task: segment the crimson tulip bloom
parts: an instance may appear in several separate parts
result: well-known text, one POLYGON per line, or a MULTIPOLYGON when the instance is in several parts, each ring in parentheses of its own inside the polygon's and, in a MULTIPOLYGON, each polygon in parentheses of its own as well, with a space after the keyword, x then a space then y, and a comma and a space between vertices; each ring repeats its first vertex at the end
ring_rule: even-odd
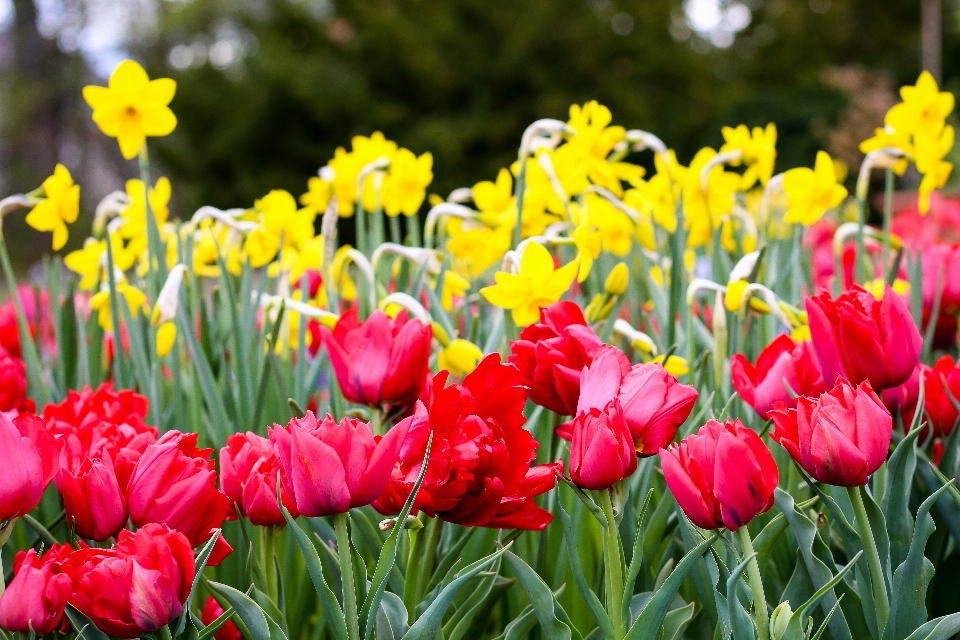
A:
POLYGON ((156 442, 159 434, 156 427, 147 425, 145 421, 150 406, 147 398, 130 390, 114 391, 110 383, 104 383, 95 391, 88 386, 81 392, 71 390, 61 404, 50 404, 43 408, 43 416, 63 448, 78 458, 99 456, 104 451, 110 455, 120 487, 125 491, 129 479, 138 460, 148 446, 156 442))
POLYGON ((371 504, 385 489, 407 431, 406 424, 402 422, 393 428, 382 438, 374 437, 370 424, 351 418, 343 418, 338 424, 329 414, 320 422, 309 410, 303 418, 291 420, 285 428, 275 423, 269 430, 270 440, 280 464, 279 472, 283 489, 292 499, 300 513, 309 517, 316 517, 344 513, 350 509, 371 504))
POLYGON ((74 550, 69 544, 55 544, 40 557, 34 549, 18 551, 13 562, 14 577, 0 598, 0 628, 13 632, 28 633, 33 632, 41 636, 50 634, 60 625, 68 599, 73 589, 74 580, 73 571, 68 562, 74 550))
MULTIPOLYGON (((674 440, 677 429, 687 418, 695 405, 698 394, 694 388, 680 383, 658 363, 631 365, 625 354, 616 347, 606 346, 599 351, 591 364, 584 370, 576 415, 595 409, 604 411, 612 399, 617 398, 623 418, 632 435, 637 454, 642 458, 653 455, 674 440)), ((557 433, 566 439, 570 438, 570 426, 566 425, 557 433)))
POLYGON ((0 412, 8 412, 16 410, 33 413, 35 409, 34 403, 26 397, 27 387, 26 369, 24 363, 18 358, 12 357, 4 348, 0 346, 0 412))
POLYGON ((660 452, 662 466, 666 483, 686 515, 697 526, 706 529, 725 527, 733 532, 746 525, 756 516, 769 510, 774 505, 774 493, 779 480, 779 472, 771 452, 756 433, 737 420, 723 424, 715 420, 708 421, 697 433, 682 440, 679 444, 660 452))
POLYGON ((614 397, 603 410, 595 408, 579 413, 572 426, 572 441, 570 455, 570 478, 579 487, 596 490, 607 489, 633 474, 637 467, 637 453, 630 430, 623 417, 619 401, 614 397))
MULTIPOLYGON (((229 498, 216 488, 217 479, 214 460, 208 459, 214 449, 197 449, 197 433, 185 434, 172 430, 163 435, 158 442, 148 447, 138 462, 127 485, 126 494, 130 518, 135 526, 142 527, 150 523, 163 524, 184 534, 193 548, 200 546, 209 540, 213 531, 220 527, 231 505, 229 498)), ((209 562, 213 567, 232 550, 220 535, 209 562)))
POLYGON ((816 398, 800 398, 795 410, 779 404, 771 413, 775 426, 772 438, 783 446, 800 465, 816 480, 832 485, 848 487, 865 485, 870 477, 884 462, 890 445, 892 430, 892 416, 867 381, 855 387, 841 377, 834 388, 816 398))
MULTIPOLYGON (((895 387, 885 389, 879 394, 884 404, 893 416, 900 415, 904 428, 909 429, 914 418, 919 399, 920 383, 920 375, 924 376, 925 381, 929 380, 931 373, 931 368, 926 365, 919 363, 907 381, 895 387)), ((926 435, 921 434, 921 443, 926 435)), ((820 394, 806 394, 813 396, 820 394)))
POLYGON ((943 438, 948 437, 953 431, 960 415, 949 395, 960 402, 960 367, 948 356, 942 356, 935 364, 932 369, 928 368, 924 375, 925 400, 924 405, 925 412, 929 418, 934 437, 943 438))
POLYGON ((540 323, 527 326, 521 333, 518 341, 511 342, 509 361, 517 366, 529 391, 529 397, 535 403, 561 415, 575 415, 580 389, 581 374, 584 367, 590 364, 603 343, 588 325, 579 306, 575 302, 561 301, 540 309, 540 323))
POLYGON ((349 401, 376 407, 387 405, 409 406, 416 401, 429 374, 429 360, 433 328, 417 319, 408 319, 406 311, 401 311, 394 320, 378 309, 361 324, 355 306, 340 318, 332 332, 324 326, 320 328, 321 335, 342 392, 349 401))
MULTIPOLYGON (((17 287, 17 292, 20 299, 32 338, 53 352, 56 348, 56 340, 50 301, 50 296, 47 290, 43 289, 38 292, 32 285, 22 284, 17 287), (38 309, 40 313, 39 319, 37 315, 38 309)), ((21 358, 22 354, 16 306, 12 299, 0 306, 0 344, 13 358, 21 358)))
MULTIPOLYGON (((201 620, 204 626, 208 626, 223 614, 224 610, 216 600, 211 596, 208 597, 201 612, 201 620)), ((228 620, 214 635, 215 640, 243 640, 243 636, 232 620, 228 620)))
POLYGON ((810 331, 824 381, 829 385, 835 384, 839 375, 855 385, 869 379, 872 389, 883 389, 897 386, 907 381, 919 361, 922 339, 910 313, 903 301, 888 284, 879 302, 874 295, 857 285, 833 300, 828 293, 806 299, 810 331))
POLYGON ((191 543, 183 534, 160 524, 147 524, 134 533, 122 530, 115 549, 84 549, 78 552, 76 584, 69 602, 92 621, 97 628, 115 638, 132 639, 156 631, 180 615, 192 584, 196 568, 191 543))
POLYGON ((422 465, 429 434, 434 432, 428 468, 414 507, 440 519, 465 526, 542 530, 552 521, 552 514, 536 505, 535 497, 555 487, 557 473, 563 470, 562 462, 530 466, 536 457, 538 442, 523 426, 526 392, 521 374, 514 365, 501 363, 499 354, 491 354, 482 360, 475 370, 464 377, 462 383, 445 386, 449 374, 445 370, 434 377, 415 413, 400 423, 409 428, 388 488, 373 505, 386 516, 399 513, 412 488, 422 465))
MULTIPOLYGON (((286 521, 278 506, 276 492, 279 464, 270 441, 251 432, 232 434, 227 441, 227 446, 220 450, 220 477, 221 489, 233 503, 240 515, 248 517, 253 524, 261 526, 272 526, 283 525, 286 521)), ((299 514, 296 506, 285 491, 280 491, 284 506, 289 510, 295 519, 299 514)))
POLYGON ((796 343, 788 334, 781 334, 768 345, 760 354, 755 365, 751 364, 743 354, 735 354, 731 361, 731 379, 736 392, 764 419, 777 401, 793 406, 795 402, 788 391, 787 384, 797 396, 816 395, 827 390, 811 344, 806 341, 796 343))
POLYGON ((39 504, 42 494, 57 472, 58 446, 43 420, 32 414, 22 414, 11 420, 0 412, 0 468, 3 472, 0 476, 0 523, 22 516, 39 504))
POLYGON ((80 537, 97 541, 103 541, 117 534, 123 527, 128 517, 125 498, 117 479, 110 454, 106 451, 96 458, 70 459, 70 452, 64 449, 61 453, 61 466, 54 480, 58 490, 62 495, 67 519, 80 537))

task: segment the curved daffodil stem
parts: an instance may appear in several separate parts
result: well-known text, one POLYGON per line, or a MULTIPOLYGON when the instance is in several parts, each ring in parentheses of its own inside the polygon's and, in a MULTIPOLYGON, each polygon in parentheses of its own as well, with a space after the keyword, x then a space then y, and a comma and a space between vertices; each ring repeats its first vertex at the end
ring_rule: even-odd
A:
POLYGON ((881 263, 883 270, 883 276, 886 280, 889 275, 888 271, 892 268, 889 263, 889 259, 891 248, 891 232, 892 222, 893 194, 895 185, 893 168, 887 168, 885 178, 885 189, 883 231, 882 252, 881 263))
POLYGON ((333 519, 339 556, 343 593, 343 611, 347 629, 348 640, 359 640, 359 622, 355 582, 351 543, 349 532, 350 516, 347 512, 333 515, 333 519))
POLYGON ((881 634, 889 617, 889 602, 881 563, 878 551, 862 497, 863 487, 848 487, 848 493, 852 503, 863 547, 868 560, 874 599, 881 634))
POLYGON ((757 558, 747 526, 741 526, 737 531, 741 544, 744 557, 752 556, 747 568, 750 585, 753 593, 755 621, 758 633, 758 640, 768 640, 769 634, 769 626, 766 600, 757 558))
POLYGON ((606 490, 599 491, 601 508, 607 521, 607 525, 603 531, 604 564, 605 568, 605 596, 607 611, 614 628, 614 640, 621 640, 626 634, 626 621, 623 616, 623 608, 624 588, 619 533, 616 523, 610 491, 606 490))

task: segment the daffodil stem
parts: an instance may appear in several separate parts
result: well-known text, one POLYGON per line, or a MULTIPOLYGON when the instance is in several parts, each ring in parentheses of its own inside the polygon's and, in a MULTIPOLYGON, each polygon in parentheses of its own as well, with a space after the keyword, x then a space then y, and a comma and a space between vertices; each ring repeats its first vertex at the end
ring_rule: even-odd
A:
POLYGON ((894 180, 894 174, 892 168, 887 168, 885 178, 885 189, 883 231, 882 257, 881 261, 884 280, 888 279, 888 271, 891 267, 888 262, 890 253, 891 243, 892 212, 893 204, 894 180))
MULTIPOLYGON (((857 241, 857 249, 855 265, 855 282, 862 285, 866 283, 866 261, 869 259, 865 249, 864 234, 864 227, 866 223, 867 211, 867 204, 865 195, 861 197, 858 193, 857 199, 858 219, 858 228, 856 237, 857 241)), ((842 271, 836 274, 836 277, 843 277, 842 271)))
POLYGON ((358 250, 365 255, 367 254, 366 219, 366 213, 362 204, 361 199, 358 198, 355 209, 355 225, 356 245, 358 250))
POLYGON ((112 243, 108 237, 106 244, 108 282, 114 345, 113 367, 115 383, 121 389, 126 388, 122 363, 123 352, 121 335, 122 335, 117 285, 112 247, 112 243))
POLYGON ((355 582, 352 553, 349 530, 350 520, 349 512, 333 515, 333 519, 336 535, 340 565, 343 595, 343 611, 349 640, 359 640, 359 623, 355 582))
POLYGON ((866 489, 862 487, 848 487, 848 494, 852 503, 863 547, 868 560, 873 590, 874 600, 881 634, 889 617, 889 603, 882 566, 872 530, 861 493, 866 489))
POLYGON ((626 621, 623 616, 623 605, 624 589, 619 534, 615 518, 611 496, 611 492, 607 490, 598 491, 600 498, 600 505, 607 522, 603 532, 605 576, 605 596, 607 611, 614 628, 614 640, 621 640, 626 634, 626 621))
POLYGON ((409 246, 418 247, 424 246, 421 235, 420 224, 420 220, 418 215, 413 215, 406 219, 409 241, 409 246))
POLYGON ((741 526, 737 531, 741 544, 744 557, 752 556, 747 568, 750 585, 753 593, 755 620, 758 632, 758 640, 768 640, 769 634, 769 626, 766 600, 758 561, 747 526, 741 526))
MULTIPOLYGON (((30 395, 36 400, 39 406, 45 406, 50 400, 48 387, 42 380, 41 365, 36 343, 31 335, 29 326, 18 290, 15 274, 9 256, 3 235, 0 232, 0 258, 10 297, 13 301, 16 309, 21 348, 26 367, 30 395)), ((38 323, 42 320, 37 318, 38 323)), ((38 329, 37 334, 41 334, 38 329)))

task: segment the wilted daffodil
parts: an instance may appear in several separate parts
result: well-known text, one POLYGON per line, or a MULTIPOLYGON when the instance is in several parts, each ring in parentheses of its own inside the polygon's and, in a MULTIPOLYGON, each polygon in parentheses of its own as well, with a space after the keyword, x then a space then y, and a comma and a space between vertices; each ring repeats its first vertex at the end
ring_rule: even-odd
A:
POLYGON ((770 122, 765 128, 755 127, 751 130, 742 124, 735 128, 729 127, 724 127, 720 130, 726 143, 720 148, 720 153, 738 150, 742 153, 741 158, 730 162, 731 166, 746 165, 746 170, 742 176, 740 186, 741 190, 748 190, 759 180, 760 184, 765 186, 773 174, 776 155, 776 141, 777 137, 776 126, 770 122))
POLYGON ((827 210, 837 207, 847 196, 847 189, 838 183, 833 161, 825 151, 818 151, 814 170, 804 167, 792 169, 784 173, 783 189, 789 200, 789 208, 783 220, 788 223, 798 223, 808 226, 818 221, 827 210))
POLYGON ((83 97, 93 110, 93 120, 105 135, 117 138, 124 159, 132 159, 139 153, 148 136, 156 137, 169 135, 176 127, 177 119, 168 106, 176 92, 176 82, 168 78, 150 80, 142 66, 133 60, 123 60, 110 77, 108 87, 86 86, 83 90, 83 97))
POLYGON ((576 260, 555 270, 553 258, 548 250, 540 244, 530 241, 526 246, 520 259, 518 274, 499 272, 495 274, 496 285, 483 288, 480 292, 487 301, 501 308, 512 310, 512 317, 517 326, 526 326, 536 321, 539 317, 539 308, 558 301, 569 288, 578 273, 579 266, 576 260))
POLYGON ((57 164, 53 174, 44 181, 37 195, 43 199, 35 205, 26 218, 27 223, 37 231, 53 232, 52 246, 54 251, 61 249, 65 244, 68 238, 67 224, 75 222, 78 216, 80 187, 74 183, 69 170, 61 164, 57 164))

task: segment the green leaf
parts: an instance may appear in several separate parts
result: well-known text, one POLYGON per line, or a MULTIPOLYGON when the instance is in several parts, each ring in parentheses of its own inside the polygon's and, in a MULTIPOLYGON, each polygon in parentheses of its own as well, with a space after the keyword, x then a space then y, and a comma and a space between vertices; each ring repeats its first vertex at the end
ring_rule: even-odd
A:
POLYGON ((391 592, 385 591, 382 595, 380 606, 377 612, 376 621, 376 636, 378 640, 400 640, 408 629, 407 614, 402 598, 391 592))
POLYGON ((908 640, 947 640, 960 632, 960 613, 953 613, 930 621, 919 628, 906 639, 908 640))
POLYGON ((683 637, 684 632, 694 616, 695 610, 695 603, 691 601, 688 605, 672 610, 665 616, 662 628, 662 640, 678 640, 683 637))
MULTIPOLYGON (((821 587, 804 603, 794 611, 784 635, 786 639, 802 638, 802 628, 809 611, 821 601, 826 596, 833 594, 833 589, 856 564, 864 552, 860 550, 846 566, 841 569, 825 584, 821 587)), ((835 604, 827 613, 831 621, 835 616, 831 615, 835 608, 835 604)))
POLYGON ((69 603, 64 610, 67 617, 76 631, 78 640, 111 640, 108 636, 94 625, 91 620, 69 603))
POLYGON ((626 636, 626 640, 644 640, 657 637, 671 602, 676 595, 683 581, 714 541, 718 539, 719 534, 715 534, 706 539, 684 556, 670 575, 656 592, 640 613, 636 621, 631 627, 626 636))
POLYGON ((902 640, 927 621, 926 597, 928 586, 935 573, 934 566, 924 555, 926 544, 936 528, 934 521, 929 512, 938 499, 950 487, 949 483, 944 485, 924 500, 917 512, 916 524, 906 560, 896 570, 893 583, 896 587, 892 592, 890 616, 884 632, 884 640, 902 640))
POLYGON ((545 640, 570 640, 572 636, 571 628, 559 620, 557 616, 557 610, 559 606, 555 601, 551 590, 528 564, 514 554, 509 552, 505 555, 507 563, 512 571, 518 578, 529 598, 538 619, 545 640))
POLYGON ((214 438, 217 442, 225 443, 230 427, 234 422, 230 420, 223 403, 220 390, 206 355, 198 343, 192 324, 186 314, 184 301, 182 298, 177 317, 178 333, 186 337, 187 343, 193 363, 193 368, 197 375, 204 400, 208 409, 210 420, 213 424, 214 438))
POLYGON ((197 640, 206 640, 218 632, 230 619, 235 613, 234 607, 228 607, 222 614, 208 625, 206 625, 198 635, 197 640))
MULTIPOLYGON (((916 441, 921 432, 916 428, 900 441, 887 463, 885 488, 880 502, 880 506, 886 522, 890 544, 890 562, 893 567, 898 567, 906 558, 913 533, 913 520, 909 507, 909 502, 916 465, 916 441)), ((917 406, 917 414, 922 414, 922 390, 921 399, 917 406)))
POLYGON ((215 545, 221 534, 221 529, 216 529, 208 541, 203 547, 197 558, 194 578, 187 598, 183 606, 183 611, 178 622, 173 630, 173 638, 177 638, 183 632, 186 627, 187 619, 190 613, 198 584, 215 545))
POLYGON ((742 561, 731 573, 727 580, 726 587, 729 621, 730 620, 734 639, 752 639, 754 635, 754 624, 741 602, 738 593, 739 582, 744 571, 756 555, 755 553, 745 557, 742 561))
POLYGON ((255 601, 245 594, 227 585, 207 580, 207 584, 212 591, 219 596, 235 609, 236 613, 243 622, 249 632, 249 640, 271 640, 271 630, 267 620, 267 615, 255 601))
POLYGON ((336 597, 326 581, 318 552, 308 536, 297 524, 279 499, 280 487, 278 481, 278 503, 304 559, 308 571, 320 600, 326 618, 330 625, 335 640, 347 640, 347 631, 342 610, 336 597))
MULTIPOLYGON (((599 599, 587 582, 582 566, 570 516, 563 508, 562 501, 557 500, 557 508, 562 524, 569 562, 578 591, 597 624, 601 629, 605 637, 613 637, 613 626, 599 599)), ((629 574, 625 584, 625 589, 628 594, 632 592, 636 577, 636 572, 629 574)), ((634 559, 631 563, 631 571, 635 568, 638 573, 640 563, 637 556, 643 557, 634 547, 634 559)), ((641 537, 638 533, 637 542, 638 547, 641 537)), ((640 517, 642 521, 642 511, 640 517)))
POLYGON ((492 563, 509 548, 509 544, 495 552, 469 565, 456 574, 450 582, 440 592, 431 604, 404 635, 402 640, 428 640, 432 638, 441 624, 443 618, 457 594, 464 585, 492 563))

